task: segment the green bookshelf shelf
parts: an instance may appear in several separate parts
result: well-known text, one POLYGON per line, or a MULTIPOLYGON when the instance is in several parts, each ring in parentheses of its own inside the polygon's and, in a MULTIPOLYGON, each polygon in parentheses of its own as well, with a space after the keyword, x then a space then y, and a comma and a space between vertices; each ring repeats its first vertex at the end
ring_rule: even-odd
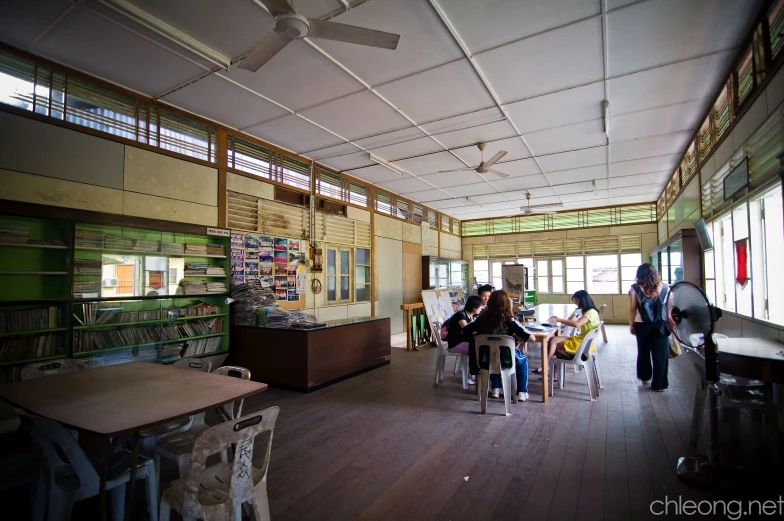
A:
POLYGON ((0 333, 0 338, 6 337, 21 336, 26 336, 41 335, 50 333, 68 331, 69 328, 65 327, 59 328, 51 328, 45 329, 31 330, 12 332, 8 332, 0 333))
POLYGON ((125 249, 119 249, 101 248, 76 246, 73 248, 77 251, 98 251, 110 254, 119 253, 126 253, 138 255, 142 255, 160 257, 189 258, 208 258, 227 259, 226 255, 205 254, 197 255, 190 254, 168 253, 153 251, 125 249))
POLYGON ((226 332, 225 332, 188 337, 152 342, 143 343, 139 344, 113 347, 86 351, 76 351, 72 354, 75 358, 87 356, 98 353, 115 351, 124 349, 128 349, 173 343, 179 342, 226 335, 226 332))
POLYGON ((227 316, 227 312, 222 314, 202 315, 197 315, 185 317, 132 322, 121 322, 101 324, 87 325, 74 326, 73 330, 97 330, 110 329, 120 327, 139 325, 154 324, 173 323, 171 322, 214 318, 227 316))
POLYGON ((31 363, 44 361, 58 359, 66 358, 70 357, 68 353, 62 353, 60 354, 43 357, 23 359, 11 361, 0 362, 0 367, 3 367, 17 365, 31 363))
POLYGON ((44 249, 65 250, 69 249, 69 245, 56 245, 36 244, 14 243, 4 243, 0 242, 0 247, 26 248, 44 249))

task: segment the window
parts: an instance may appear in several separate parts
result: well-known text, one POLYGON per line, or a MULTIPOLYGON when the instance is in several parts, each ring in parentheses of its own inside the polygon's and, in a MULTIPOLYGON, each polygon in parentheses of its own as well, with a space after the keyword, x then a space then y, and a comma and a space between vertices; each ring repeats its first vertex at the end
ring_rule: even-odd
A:
POLYGON ((381 191, 377 191, 375 198, 375 211, 389 215, 393 214, 392 213, 392 199, 390 195, 386 193, 381 191))
POLYGON ((488 283, 490 279, 489 274, 489 260, 473 260, 473 271, 474 277, 478 284, 488 283))
MULTIPOLYGON (((733 209, 732 216, 733 240, 732 248, 733 252, 733 259, 736 273, 737 273, 739 264, 738 253, 736 245, 737 241, 745 241, 747 252, 745 262, 745 272, 749 278, 751 274, 750 269, 750 258, 749 229, 747 205, 745 203, 733 209)), ((735 282, 736 302, 736 312, 748 316, 752 316, 752 307, 751 282, 750 280, 743 284, 735 282)))
POLYGON ((714 222, 714 254, 716 277, 716 296, 718 306, 729 311, 735 311, 735 286, 734 263, 734 252, 732 236, 732 215, 727 215, 714 222))
POLYGON ((585 289, 584 264, 584 256, 572 256, 566 258, 566 285, 567 293, 571 295, 580 290, 585 289))
POLYGON ((501 270, 502 262, 498 261, 496 262, 492 262, 492 279, 491 283, 493 287, 499 289, 503 288, 502 275, 501 270))
POLYGON ((537 286, 536 288, 537 292, 544 293, 550 293, 549 278, 549 271, 548 260, 536 260, 536 266, 537 286))
POLYGON ((551 279, 552 293, 564 293, 564 274, 563 259, 551 259, 551 279))
POLYGON ((618 255, 594 255, 592 256, 586 256, 587 286, 587 291, 592 294, 617 294, 619 291, 618 286, 619 282, 618 277, 618 255))
POLYGON ((621 276, 621 292, 622 294, 627 292, 636 279, 636 271, 640 264, 642 264, 642 253, 632 253, 630 254, 620 254, 621 276))
POLYGON ((327 247, 327 299, 328 303, 342 303, 351 301, 351 249, 339 247, 327 247))
POLYGON ((355 271, 356 275, 355 282, 355 302, 370 301, 370 284, 371 278, 370 271, 371 267, 370 254, 370 249, 362 248, 355 248, 355 271))

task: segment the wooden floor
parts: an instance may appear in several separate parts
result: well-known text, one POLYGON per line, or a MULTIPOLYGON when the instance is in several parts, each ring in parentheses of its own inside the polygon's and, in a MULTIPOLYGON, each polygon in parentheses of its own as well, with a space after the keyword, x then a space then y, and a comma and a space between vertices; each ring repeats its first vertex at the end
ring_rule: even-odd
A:
MULTIPOLYGON (((459 376, 449 370, 441 386, 433 387, 436 351, 428 348, 415 353, 393 348, 392 364, 308 395, 272 389, 245 401, 245 414, 276 404, 282 409, 275 430, 268 483, 272 520, 527 520, 606 520, 653 519, 649 506, 653 500, 728 498, 685 486, 675 477, 676 459, 692 452, 688 442, 695 378, 685 356, 671 362, 669 391, 657 393, 642 387, 635 377, 636 344, 624 326, 610 326, 609 343, 598 348, 606 387, 597 402, 590 403, 583 374, 567 373, 566 389, 557 389, 549 404, 540 403, 541 379, 531 374, 531 401, 514 405, 512 417, 502 416, 503 401, 490 399, 487 416, 480 415, 476 394, 462 391, 459 376)), ((76 507, 73 519, 94 519, 95 504, 76 507)), ((732 454, 750 462, 754 453, 736 446, 732 454)), ((133 518, 146 519, 142 496, 133 518)))

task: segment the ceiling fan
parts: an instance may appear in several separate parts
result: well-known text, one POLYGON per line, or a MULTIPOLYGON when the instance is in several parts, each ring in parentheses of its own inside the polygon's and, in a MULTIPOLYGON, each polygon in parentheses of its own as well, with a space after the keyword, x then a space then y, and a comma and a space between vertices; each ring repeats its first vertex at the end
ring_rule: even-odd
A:
POLYGON ((400 35, 344 24, 307 18, 299 14, 287 0, 257 0, 266 7, 275 18, 276 28, 265 37, 240 63, 237 67, 255 72, 293 40, 307 37, 325 39, 394 50, 397 46, 400 35))
POLYGON ((508 153, 505 151, 500 151, 497 153, 486 162, 484 160, 484 151, 486 147, 486 143, 476 143, 481 153, 481 163, 476 167, 469 167, 439 171, 439 173, 455 172, 460 171, 474 171, 480 174, 488 173, 492 173, 504 178, 509 177, 509 175, 499 171, 489 168, 492 166, 508 153))
POLYGON ((529 191, 526 191, 527 205, 520 208, 523 215, 544 214, 554 214, 558 213, 557 210, 547 210, 543 208, 557 207, 561 207, 564 205, 561 203, 555 203, 530 206, 531 195, 529 191))

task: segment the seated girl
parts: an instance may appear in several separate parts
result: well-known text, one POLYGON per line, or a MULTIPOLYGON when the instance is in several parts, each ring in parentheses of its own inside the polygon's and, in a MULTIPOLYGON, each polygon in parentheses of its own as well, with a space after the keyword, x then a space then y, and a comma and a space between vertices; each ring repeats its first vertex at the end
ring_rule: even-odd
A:
MULTIPOLYGON (((488 300, 486 308, 477 319, 464 327, 462 331, 464 336, 470 342, 469 356, 470 366, 472 375, 478 373, 478 367, 473 347, 475 334, 504 335, 515 336, 518 345, 514 352, 518 397, 518 401, 526 401, 528 397, 528 360, 521 348, 522 343, 536 340, 533 336, 528 334, 514 318, 509 297, 505 291, 500 290, 492 292, 488 300)), ((500 396, 502 384, 500 375, 490 375, 490 380, 492 391, 492 396, 496 398, 500 396)))
MULTIPOLYGON (((462 329, 476 318, 483 306, 482 299, 478 296, 473 295, 468 298, 463 310, 456 313, 448 320, 446 341, 450 352, 468 355, 469 346, 468 342, 463 338, 462 329)), ((469 384, 474 384, 475 380, 472 374, 468 381, 469 384)))
MULTIPOLYGON (((550 338, 548 345, 548 362, 554 356, 561 359, 572 359, 575 355, 584 337, 591 331, 597 328, 600 323, 600 318, 599 313, 590 295, 584 290, 578 290, 572 297, 572 302, 582 311, 582 316, 576 320, 563 319, 555 316, 549 318, 549 322, 553 324, 561 324, 575 328, 581 328, 580 334, 571 337, 565 336, 557 336, 550 338)), ((539 374, 543 373, 541 365, 535 372, 539 374)), ((554 380, 557 377, 553 375, 554 380)))

